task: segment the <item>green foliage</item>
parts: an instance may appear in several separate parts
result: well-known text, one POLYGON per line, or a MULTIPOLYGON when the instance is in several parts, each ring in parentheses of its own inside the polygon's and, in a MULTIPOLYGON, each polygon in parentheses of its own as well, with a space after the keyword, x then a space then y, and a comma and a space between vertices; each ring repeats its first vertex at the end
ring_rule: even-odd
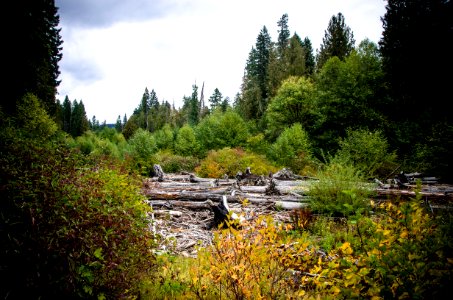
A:
POLYGON ((131 152, 131 156, 134 163, 136 167, 142 174, 147 175, 152 174, 153 170, 153 165, 157 162, 154 155, 157 151, 157 147, 154 138, 150 132, 141 128, 138 128, 134 135, 128 140, 131 152))
POLYGON ((95 157, 108 156, 117 159, 125 157, 129 147, 126 141, 121 133, 117 133, 115 129, 106 127, 96 133, 92 131, 87 131, 82 135, 76 138, 73 146, 79 149, 83 154, 88 155, 95 157))
POLYGON ((240 115, 232 110, 228 110, 224 113, 217 109, 215 112, 202 120, 195 129, 198 143, 199 142, 204 152, 211 150, 221 149, 225 147, 238 147, 244 145, 249 135, 245 121, 240 116, 240 115))
POLYGON ((330 58, 316 76, 316 86, 318 94, 315 112, 317 118, 313 120, 313 125, 307 127, 313 140, 313 144, 327 152, 334 153, 338 148, 338 143, 341 138, 346 137, 346 129, 370 128, 368 129, 380 128, 387 132, 388 122, 382 113, 382 107, 386 100, 384 79, 380 59, 376 44, 364 39, 356 50, 352 51, 350 55, 342 61, 337 57, 330 58))
POLYGON ((268 153, 268 150, 270 146, 265 137, 263 133, 259 133, 256 135, 252 136, 248 138, 246 143, 247 149, 248 150, 255 153, 262 154, 264 155, 268 153))
POLYGON ((199 164, 199 159, 195 157, 189 156, 182 156, 173 154, 168 151, 161 151, 157 153, 156 158, 158 162, 162 168, 164 172, 169 173, 175 173, 183 171, 189 172, 193 172, 199 164))
POLYGON ((226 174, 230 177, 234 177, 239 171, 243 172, 247 167, 251 167, 252 173, 260 175, 266 175, 270 172, 274 172, 278 169, 269 162, 262 156, 247 152, 237 148, 232 149, 228 147, 220 150, 211 150, 206 157, 195 170, 199 176, 211 178, 221 178, 226 174))
POLYGON ((196 138, 194 129, 187 124, 182 127, 178 131, 175 143, 175 152, 180 155, 187 156, 196 156, 199 151, 199 144, 196 138))
POLYGON ((155 139, 157 148, 161 150, 166 150, 166 149, 170 150, 173 149, 174 139, 174 133, 169 124, 166 124, 162 129, 158 130, 153 133, 154 139, 155 139))
POLYGON ((54 135, 57 131, 58 127, 54 121, 50 118, 46 111, 42 106, 39 100, 35 95, 31 94, 26 94, 18 104, 16 111, 17 111, 17 120, 18 126, 20 126, 22 130, 21 131, 26 137, 31 138, 42 140, 46 140, 54 135))
POLYGON ((266 114, 268 125, 268 130, 271 137, 275 137, 279 135, 285 127, 289 127, 296 123, 304 124, 304 127, 312 123, 313 115, 313 109, 315 98, 315 87, 311 80, 301 77, 290 77, 282 82, 275 97, 270 102, 266 114))
POLYGON ((137 115, 132 115, 124 126, 124 128, 122 132, 127 141, 128 140, 134 135, 134 134, 139 127, 139 121, 140 121, 137 115))
POLYGON ((341 60, 348 56, 350 52, 354 49, 355 42, 352 30, 346 25, 344 16, 341 12, 336 15, 332 16, 330 20, 318 54, 317 57, 317 70, 321 69, 327 60, 332 57, 337 57, 341 60))
POLYGON ((307 134, 299 123, 297 123, 288 128, 286 128, 271 147, 269 156, 272 157, 277 164, 291 169, 296 172, 301 172, 306 167, 312 165, 311 152, 311 146, 307 134))
POLYGON ((364 129, 357 130, 347 130, 347 137, 341 140, 339 144, 340 148, 335 155, 333 161, 340 163, 353 165, 357 170, 361 171, 365 178, 370 178, 377 177, 382 179, 387 177, 397 166, 396 161, 396 153, 389 153, 388 144, 381 131, 377 131, 371 132, 364 129))
POLYGON ((191 274, 191 266, 195 263, 193 258, 187 258, 162 254, 157 257, 158 271, 156 279, 144 281, 141 290, 140 299, 148 300, 183 299, 195 299, 195 296, 190 294, 190 281, 194 274, 191 274))
POLYGON ((131 176, 119 161, 104 161, 98 158, 91 163, 55 140, 50 143, 42 143, 42 139, 23 139, 20 133, 28 128, 13 128, 1 130, 1 201, 0 205, 1 215, 1 273, 3 280, 1 291, 2 297, 15 299, 50 298, 116 298, 137 296, 139 289, 138 285, 143 275, 150 277, 155 262, 150 250, 153 246, 154 238, 149 230, 150 222, 148 216, 149 208, 140 192, 141 182, 138 178, 131 176))
POLYGON ((353 216, 359 214, 367 214, 370 209, 370 198, 373 194, 373 186, 365 182, 360 171, 350 164, 344 164, 332 161, 322 170, 318 172, 317 177, 319 180, 310 185, 308 193, 310 200, 310 208, 317 212, 335 216, 353 216))

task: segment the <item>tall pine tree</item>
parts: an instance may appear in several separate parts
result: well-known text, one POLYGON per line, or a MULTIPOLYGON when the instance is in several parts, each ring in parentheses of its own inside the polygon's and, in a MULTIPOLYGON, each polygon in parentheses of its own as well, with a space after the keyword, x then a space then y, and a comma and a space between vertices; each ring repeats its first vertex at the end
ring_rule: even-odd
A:
POLYGON ((313 75, 315 68, 315 57, 314 57, 312 45, 310 39, 306 36, 303 41, 301 43, 304 50, 305 62, 306 73, 309 75, 313 75))
POLYGON ((58 64, 62 57, 61 50, 62 41, 60 35, 58 10, 54 0, 26 0, 22 1, 8 1, 3 4, 2 10, 7 14, 8 18, 3 18, 5 23, 2 27, 2 32, 4 63, 1 68, 5 75, 2 80, 2 107, 8 113, 14 113, 17 102, 27 93, 33 93, 41 100, 45 108, 51 115, 55 115, 56 103, 56 90, 60 82, 58 78, 60 73, 58 64))
POLYGON ((336 17, 334 14, 330 20, 318 54, 317 57, 317 69, 320 70, 326 61, 331 57, 335 56, 342 60, 354 49, 355 42, 352 30, 346 25, 344 16, 339 12, 336 17))
POLYGON ((268 98, 268 69, 272 47, 272 41, 266 27, 264 25, 257 38, 255 47, 252 48, 247 61, 242 86, 242 94, 240 107, 241 109, 241 114, 247 119, 260 119, 266 110, 268 98))

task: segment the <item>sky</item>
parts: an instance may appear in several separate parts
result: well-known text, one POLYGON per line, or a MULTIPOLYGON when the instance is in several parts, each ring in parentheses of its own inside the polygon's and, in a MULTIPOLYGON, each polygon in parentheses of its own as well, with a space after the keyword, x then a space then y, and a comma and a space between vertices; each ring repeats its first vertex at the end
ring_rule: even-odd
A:
POLYGON ((306 36, 310 39, 315 55, 321 44, 331 18, 341 12, 352 31, 357 45, 366 38, 376 43, 381 39, 383 30, 381 18, 385 13, 386 0, 56 0, 63 43, 63 57, 59 64, 61 74, 57 98, 62 102, 67 95, 70 100, 83 101, 88 118, 96 117, 100 122, 115 123, 119 116, 128 118, 139 105, 145 89, 154 90, 160 102, 167 101, 179 109, 182 105, 184 96, 191 96, 194 83, 199 87, 199 95, 203 84, 205 103, 216 88, 232 101, 240 89, 246 61, 260 31, 265 25, 273 41, 277 41, 278 31, 277 23, 284 14, 288 14, 288 25, 291 35, 297 33, 303 40, 306 36))

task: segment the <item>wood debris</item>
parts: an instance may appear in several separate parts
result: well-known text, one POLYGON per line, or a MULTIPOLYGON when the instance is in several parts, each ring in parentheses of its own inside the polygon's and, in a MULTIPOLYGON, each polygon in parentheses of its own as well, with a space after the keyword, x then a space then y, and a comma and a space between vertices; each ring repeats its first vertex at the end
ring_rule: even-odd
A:
MULTIPOLYGON (((192 257, 196 256, 197 246, 205 247, 212 244, 214 215, 213 204, 218 205, 225 196, 230 210, 245 220, 251 222, 263 215, 270 215, 278 222, 291 222, 291 213, 296 209, 306 208, 309 204, 306 193, 311 183, 316 179, 298 176, 294 176, 286 169, 268 176, 252 176, 250 170, 246 170, 245 175, 239 174, 233 179, 226 177, 220 179, 200 178, 190 173, 164 174, 161 168, 156 167, 158 177, 148 178, 143 183, 143 191, 153 209, 153 229, 159 239, 160 251, 164 251, 192 257)), ((431 209, 444 207, 451 208, 453 197, 453 186, 433 185, 424 185, 420 192, 424 200, 429 202, 431 209)), ((387 186, 376 183, 376 199, 383 201, 391 197, 415 197, 415 186, 407 183, 404 189, 395 185, 387 186)))

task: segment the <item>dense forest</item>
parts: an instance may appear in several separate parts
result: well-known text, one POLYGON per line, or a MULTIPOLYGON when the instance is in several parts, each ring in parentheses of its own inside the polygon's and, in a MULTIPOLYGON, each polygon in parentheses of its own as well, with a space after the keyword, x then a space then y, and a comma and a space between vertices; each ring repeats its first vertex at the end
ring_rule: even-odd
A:
MULTIPOLYGON (((216 88, 206 100, 204 86, 192 85, 192 95, 183 97, 183 106, 177 109, 166 101, 160 101, 155 90, 144 87, 142 99, 136 99, 137 107, 129 117, 121 112, 114 127, 87 117, 83 102, 66 97, 61 103, 56 97, 63 40, 60 34, 58 8, 53 0, 28 0, 8 4, 5 9, 18 26, 2 26, 6 52, 0 114, 1 155, 0 204, 1 297, 8 299, 96 298, 100 299, 141 298, 145 284, 169 283, 153 250, 160 241, 150 230, 149 207, 140 191, 143 178, 155 176, 154 165, 159 164, 165 172, 194 171, 199 177, 220 178, 226 175, 232 177, 246 165, 260 175, 286 167, 299 175, 332 179, 332 174, 357 182, 368 182, 372 179, 386 180, 401 172, 417 172, 438 178, 441 183, 453 183, 453 114, 448 104, 452 65, 453 3, 445 0, 387 0, 386 14, 382 17, 383 35, 377 44, 367 39, 356 42, 346 17, 340 12, 329 19, 319 50, 315 54, 310 39, 292 32, 288 26, 289 13, 277 20, 279 38, 273 41, 265 25, 261 28, 245 63, 241 88, 232 100, 216 88)), ((219 292, 213 288, 227 276, 233 262, 219 264, 222 258, 199 251, 204 264, 224 267, 225 271, 211 267, 207 274, 201 267, 196 271, 213 280, 211 285, 191 280, 172 281, 168 289, 184 294, 184 287, 191 290, 190 299, 230 298, 235 299, 281 299, 273 288, 281 288, 291 298, 314 298, 318 295, 337 298, 412 298, 429 299, 451 290, 453 251, 451 214, 429 215, 417 201, 381 208, 380 223, 369 214, 370 204, 359 185, 332 193, 334 200, 319 195, 327 186, 314 187, 312 210, 321 215, 345 217, 354 231, 328 250, 337 251, 337 260, 323 261, 317 256, 293 259, 302 253, 311 253, 307 233, 323 225, 298 226, 298 232, 255 224, 267 246, 255 245, 256 265, 273 262, 294 269, 306 270, 306 285, 289 280, 276 279, 267 291, 268 282, 259 282, 259 287, 242 285, 252 278, 247 273, 219 292), (286 244, 289 237, 297 240, 290 249, 269 253, 272 244, 286 244)), ((221 248, 244 247, 220 236, 215 244, 221 248)), ((251 237, 235 231, 233 235, 240 241, 251 237)), ((239 261, 235 272, 244 267, 241 256, 235 256, 239 261)), ((175 298, 169 294, 155 299, 175 298)))

